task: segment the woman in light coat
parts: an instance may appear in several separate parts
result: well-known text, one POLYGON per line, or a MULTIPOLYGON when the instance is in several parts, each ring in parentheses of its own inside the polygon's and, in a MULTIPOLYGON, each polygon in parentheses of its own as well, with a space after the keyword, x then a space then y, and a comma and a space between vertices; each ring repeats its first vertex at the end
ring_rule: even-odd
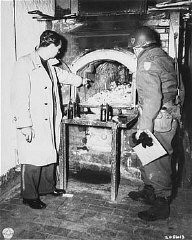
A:
POLYGON ((22 191, 23 203, 28 205, 33 208, 37 209, 45 208, 46 204, 41 201, 39 196, 42 194, 46 194, 51 193, 55 196, 61 195, 64 191, 55 188, 54 177, 54 167, 57 160, 57 152, 59 147, 61 114, 59 94, 58 91, 58 79, 61 83, 79 86, 82 84, 82 78, 76 75, 68 72, 56 66, 58 62, 55 58, 59 51, 62 43, 60 36, 55 31, 46 30, 40 37, 40 43, 39 48, 30 54, 22 57, 16 62, 13 73, 12 82, 12 88, 11 99, 17 131, 17 136, 19 160, 22 166, 22 191))

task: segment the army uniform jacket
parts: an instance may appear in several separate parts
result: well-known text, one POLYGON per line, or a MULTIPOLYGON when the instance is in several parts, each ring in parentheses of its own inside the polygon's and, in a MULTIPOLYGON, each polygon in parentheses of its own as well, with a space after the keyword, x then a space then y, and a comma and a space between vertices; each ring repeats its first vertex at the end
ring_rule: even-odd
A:
POLYGON ((37 166, 43 166, 57 162, 57 151, 59 147, 60 133, 60 124, 62 115, 61 113, 58 89, 58 81, 65 84, 70 84, 78 86, 82 83, 82 79, 78 76, 55 66, 58 61, 55 59, 50 59, 48 62, 51 78, 48 74, 42 64, 39 56, 36 51, 32 52, 32 53, 22 57, 15 63, 11 84, 12 85, 11 96, 11 100, 14 118, 17 131, 17 139, 19 160, 21 164, 31 164, 37 166), (21 133, 20 128, 33 127, 35 134, 35 136, 30 143, 26 141, 25 136, 21 133))
POLYGON ((141 108, 141 116, 140 116, 137 128, 141 130, 149 129, 152 133, 154 129, 154 121, 158 114, 161 108, 165 103, 175 99, 177 91, 177 81, 172 58, 167 55, 161 48, 157 47, 150 47, 139 54, 138 58, 136 78, 136 85, 138 94, 138 98, 139 104, 141 108))

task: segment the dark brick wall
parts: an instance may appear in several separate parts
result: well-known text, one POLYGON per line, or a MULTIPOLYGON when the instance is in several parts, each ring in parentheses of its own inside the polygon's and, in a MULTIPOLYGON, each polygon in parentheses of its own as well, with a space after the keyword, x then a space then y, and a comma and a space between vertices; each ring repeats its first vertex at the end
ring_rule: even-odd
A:
POLYGON ((155 28, 159 32, 161 36, 162 44, 163 49, 168 52, 168 45, 169 23, 169 15, 164 13, 157 14, 153 13, 146 16, 141 17, 140 15, 110 16, 87 17, 87 18, 81 20, 82 25, 76 28, 75 27, 79 23, 73 23, 75 24, 70 26, 63 20, 57 21, 53 23, 52 28, 63 35, 67 39, 68 43, 67 50, 65 55, 63 59, 68 65, 78 56, 84 53, 95 50, 100 49, 108 49, 119 48, 128 49, 128 44, 132 35, 137 27, 141 25, 148 25, 155 28))
POLYGON ((139 24, 140 16, 134 17, 136 16, 115 16, 117 17, 111 16, 105 17, 99 16, 101 17, 91 17, 81 20, 83 25, 73 30, 67 27, 66 22, 62 21, 55 22, 53 25, 53 29, 59 32, 67 38, 68 42, 68 46, 66 54, 64 60, 69 64, 78 56, 83 53, 88 51, 92 51, 98 49, 102 49, 106 48, 109 49, 117 47, 120 48, 127 48, 129 40, 134 30, 139 24))

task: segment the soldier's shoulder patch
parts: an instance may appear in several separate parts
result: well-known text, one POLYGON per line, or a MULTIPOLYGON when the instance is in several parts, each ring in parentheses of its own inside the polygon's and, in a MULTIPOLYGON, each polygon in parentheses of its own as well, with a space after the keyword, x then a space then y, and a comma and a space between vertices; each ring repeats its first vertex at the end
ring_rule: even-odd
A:
POLYGON ((151 62, 144 62, 144 68, 147 72, 151 67, 151 62))

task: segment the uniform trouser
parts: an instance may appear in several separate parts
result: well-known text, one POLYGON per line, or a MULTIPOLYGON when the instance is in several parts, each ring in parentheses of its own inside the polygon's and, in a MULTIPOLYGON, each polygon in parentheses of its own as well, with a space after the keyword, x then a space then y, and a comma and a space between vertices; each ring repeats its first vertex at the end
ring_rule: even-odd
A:
POLYGON ((166 132, 154 132, 155 137, 156 137, 166 150, 167 150, 168 154, 159 158, 156 160, 146 165, 141 167, 141 177, 145 185, 152 185, 154 189, 157 196, 167 197, 171 195, 172 187, 172 180, 171 176, 172 174, 171 159, 173 151, 172 145, 171 143, 176 132, 177 126, 177 121, 173 119, 172 128, 170 131, 166 132))
POLYGON ((21 196, 26 199, 35 199, 39 198, 39 195, 43 194, 47 194, 53 192, 55 189, 55 173, 54 175, 55 168, 55 164, 52 164, 44 166, 36 166, 28 164, 22 164, 21 167, 21 196))

